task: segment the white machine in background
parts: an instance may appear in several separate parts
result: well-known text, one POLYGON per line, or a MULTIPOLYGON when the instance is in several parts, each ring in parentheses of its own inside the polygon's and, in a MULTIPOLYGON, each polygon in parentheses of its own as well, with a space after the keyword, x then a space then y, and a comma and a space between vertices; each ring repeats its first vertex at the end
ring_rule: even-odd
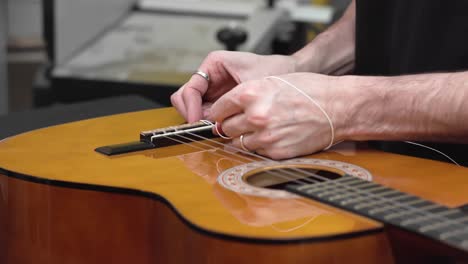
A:
MULTIPOLYGON (((269 7, 266 0, 144 0, 136 2, 125 0, 56 0, 54 29, 55 35, 54 66, 52 70, 52 80, 64 86, 64 81, 69 81, 68 87, 74 87, 81 81, 87 86, 78 88, 84 93, 88 87, 104 89, 112 83, 113 91, 125 90, 124 85, 128 85, 128 89, 136 89, 136 85, 149 85, 163 87, 156 90, 151 88, 150 93, 159 94, 167 100, 170 93, 162 90, 168 87, 177 87, 186 81, 210 51, 224 49, 246 51, 269 55, 272 51, 272 43, 277 38, 287 39, 292 28, 297 21, 303 22, 330 23, 333 13, 331 7, 322 7, 300 4, 296 1, 289 0, 278 1, 274 7, 269 7)), ((67 96, 72 94, 68 92, 60 91, 67 96)))

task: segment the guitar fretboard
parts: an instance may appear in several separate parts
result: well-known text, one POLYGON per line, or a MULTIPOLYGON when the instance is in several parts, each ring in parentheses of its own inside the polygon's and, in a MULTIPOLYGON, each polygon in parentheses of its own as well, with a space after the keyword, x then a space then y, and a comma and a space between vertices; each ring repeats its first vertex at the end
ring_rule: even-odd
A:
POLYGON ((288 185, 286 189, 296 194, 322 202, 388 224, 428 237, 468 252, 468 214, 461 210, 456 208, 449 208, 409 194, 371 182, 360 179, 349 175, 345 175, 339 179, 304 185, 288 185))

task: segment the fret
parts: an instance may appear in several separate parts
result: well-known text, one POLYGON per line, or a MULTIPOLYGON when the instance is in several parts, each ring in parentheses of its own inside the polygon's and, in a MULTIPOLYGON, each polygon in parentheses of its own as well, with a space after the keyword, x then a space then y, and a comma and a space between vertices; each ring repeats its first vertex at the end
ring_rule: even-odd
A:
POLYGON ((398 205, 389 205, 387 206, 381 207, 374 209, 372 209, 368 211, 368 214, 372 215, 384 212, 390 210, 396 209, 400 209, 400 206, 398 205))
POLYGON ((320 197, 321 197, 328 194, 333 194, 339 191, 338 190, 336 187, 332 186, 319 186, 315 188, 311 188, 305 191, 310 194, 314 194, 320 197))
POLYGON ((447 217, 447 218, 452 221, 457 221, 455 222, 463 223, 468 222, 468 217, 464 212, 463 214, 464 216, 459 217, 461 218, 447 217))
POLYGON ((448 232, 443 233, 439 235, 439 238, 442 240, 448 240, 450 238, 455 237, 462 234, 468 234, 468 228, 466 227, 462 228, 464 229, 458 229, 454 231, 448 232))
POLYGON ((347 175, 344 176, 336 180, 333 181, 337 182, 350 184, 349 183, 360 181, 364 181, 363 180, 353 176, 347 175))
MULTIPOLYGON (((440 218, 439 214, 432 214, 428 215, 420 216, 418 217, 413 219, 409 219, 402 222, 400 224, 404 226, 413 224, 415 223, 419 223, 428 219, 435 218, 439 217, 440 218)), ((430 209, 437 208, 445 209, 446 208, 442 206, 437 204, 433 204, 431 205, 426 207, 425 206, 423 210, 422 208, 418 211, 424 210, 426 211, 430 209)))
POLYGON ((318 184, 316 183, 314 184, 306 184, 298 186, 296 188, 297 191, 304 191, 304 192, 316 186, 318 184))
POLYGON ((443 223, 439 223, 430 225, 426 225, 418 229, 419 231, 425 233, 434 230, 439 230, 437 229, 442 228, 453 224, 450 222, 441 222, 443 223))
POLYGON ((374 206, 380 206, 381 204, 385 204, 389 201, 383 200, 377 200, 379 201, 365 202, 359 203, 353 206, 354 209, 359 210, 365 209, 374 206))
MULTIPOLYGON (((386 199, 382 199, 375 201, 370 202, 367 204, 379 204, 384 203, 390 201, 398 201, 410 197, 409 195, 396 191, 394 192, 396 193, 391 193, 391 195, 386 194, 380 197, 384 198, 386 199), (387 198, 387 197, 391 197, 392 198, 387 198), (395 196, 393 197, 390 196, 395 196)), ((361 196, 359 197, 343 201, 340 202, 341 205, 357 206, 353 204, 361 201, 370 199, 366 196, 361 196)))
POLYGON ((400 194, 402 193, 398 191, 393 189, 386 188, 387 190, 383 192, 378 194, 381 197, 383 197, 389 194, 400 194))
POLYGON ((362 197, 359 197, 343 201, 340 202, 340 206, 341 205, 345 206, 350 205, 357 202, 368 199, 368 197, 360 196, 362 197))
MULTIPOLYGON (((426 203, 428 202, 420 199, 418 199, 411 202, 405 203, 398 203, 391 205, 386 206, 375 209, 369 211, 369 214, 374 214, 389 210, 390 209, 403 209, 407 210, 408 209, 403 207, 406 207, 420 203, 426 203)), ((407 212, 409 212, 408 210, 407 212)))
MULTIPOLYGON (((411 207, 421 203, 427 204, 428 202, 419 198, 413 196, 409 202, 400 202, 400 205, 403 207, 411 207)), ((413 213, 413 212, 409 210, 405 210, 405 211, 389 214, 385 216, 385 218, 386 220, 390 220, 407 215, 413 213)))
POLYGON ((426 208, 423 209, 426 210, 430 213, 433 214, 439 214, 444 212, 447 211, 447 207, 443 206, 438 206, 440 207, 426 208))
POLYGON ((314 191, 319 190, 324 190, 332 188, 336 188, 337 183, 336 185, 335 181, 338 181, 336 180, 332 181, 326 181, 310 184, 303 186, 299 187, 301 188, 301 191, 312 190, 314 191))
POLYGON ((368 193, 377 193, 381 190, 386 190, 387 188, 387 187, 379 185, 373 184, 376 186, 374 187, 373 187, 365 189, 365 192, 368 193))
MULTIPOLYGON (((387 195, 389 194, 393 194, 398 193, 398 191, 386 188, 386 187, 381 186, 378 186, 367 189, 364 189, 356 190, 356 192, 350 193, 346 195, 338 197, 332 197, 331 201, 351 196, 357 196, 357 198, 352 199, 344 201, 342 201, 341 205, 346 205, 357 201, 364 200, 371 198, 371 199, 378 198, 376 199, 382 198, 387 195), (386 190, 383 192, 374 192, 376 191, 380 191, 382 190, 386 190), (369 190, 373 190, 370 193, 369 190), (378 196, 376 197, 373 196, 378 196)), ((372 202, 374 203, 387 202, 384 200, 389 200, 387 199, 381 199, 377 201, 372 202)))
POLYGON ((353 188, 358 185, 365 186, 370 186, 381 187, 373 183, 365 181, 351 176, 345 177, 340 178, 344 180, 338 182, 334 181, 321 183, 319 184, 315 184, 309 188, 300 188, 304 191, 310 194, 315 194, 319 197, 326 197, 329 199, 331 198, 326 196, 335 195, 330 199, 335 200, 355 195, 361 195, 358 189, 353 188), (349 186, 354 183, 353 187, 349 186))
POLYGON ((342 190, 334 189, 336 190, 319 193, 318 192, 317 197, 324 198, 330 201, 338 201, 346 198, 347 197, 359 195, 359 193, 353 192, 346 190, 342 190))
MULTIPOLYGON (((364 199, 368 199, 371 194, 366 191, 364 191, 360 189, 352 189, 352 187, 348 186, 340 187, 342 186, 339 187, 347 190, 344 190, 344 193, 341 193, 335 194, 339 191, 335 191, 334 196, 328 197, 329 201, 334 201, 341 200, 348 197, 354 197, 358 196, 363 198, 364 199), (347 189, 351 189, 351 191, 349 190, 347 189)), ((359 184, 359 187, 366 186, 366 187, 371 186, 373 186, 372 189, 382 189, 382 186, 376 185, 375 183, 369 182, 364 183, 366 184, 359 184)), ((330 191, 323 193, 321 193, 317 196, 321 197, 325 197, 327 195, 333 193, 330 191)), ((352 186, 356 188, 357 185, 352 186)))
POLYGON ((348 185, 349 187, 362 189, 370 186, 375 187, 375 186, 380 187, 380 185, 378 185, 372 182, 368 181, 366 181, 359 179, 359 181, 355 183, 350 184, 348 185))
POLYGON ((342 190, 340 190, 336 188, 325 192, 317 193, 317 196, 322 198, 323 197, 329 196, 332 195, 336 195, 336 193, 338 193, 342 190))
MULTIPOLYGON (((450 225, 453 225, 454 221, 458 222, 460 221, 449 219, 441 222, 439 222, 435 224, 423 226, 419 228, 419 231, 422 232, 426 232, 434 230, 438 230, 441 228, 443 228, 450 225)), ((437 215, 440 216, 447 217, 451 215, 463 213, 458 209, 452 209, 440 214, 437 215)))
POLYGON ((330 181, 327 183, 332 184, 335 186, 339 186, 343 188, 354 190, 354 185, 363 183, 369 183, 369 182, 353 176, 346 175, 336 180, 330 181))
POLYGON ((329 189, 331 188, 335 188, 337 184, 336 182, 344 183, 351 182, 355 181, 357 178, 350 176, 344 176, 336 180, 330 181, 326 181, 318 183, 303 185, 296 188, 300 191, 308 191, 312 193, 312 192, 329 189))
MULTIPOLYGON (((430 225, 426 225, 419 228, 419 231, 422 232, 426 232, 439 229, 449 225, 453 225, 453 221, 447 220, 445 220, 445 221, 430 225)), ((445 216, 445 217, 449 216, 453 214, 456 214, 462 212, 458 209, 453 209, 448 211, 443 214, 439 214, 439 216, 445 216)), ((468 217, 466 217, 467 218, 468 220, 468 217)))
POLYGON ((355 187, 361 184, 365 184, 372 183, 372 182, 367 181, 351 176, 344 176, 345 179, 334 184, 345 187, 346 188, 354 190, 356 189, 355 187))
POLYGON ((345 198, 352 196, 354 197, 357 196, 359 197, 355 199, 367 199, 370 197, 366 196, 361 196, 366 194, 357 190, 353 191, 355 192, 347 191, 349 192, 345 194, 341 194, 334 196, 330 197, 330 201, 335 201, 340 199, 345 198))
POLYGON ((340 194, 333 196, 329 198, 330 201, 334 201, 342 199, 347 197, 356 195, 356 193, 352 193, 351 192, 344 194, 340 194))
POLYGON ((410 202, 415 202, 416 200, 421 201, 421 198, 411 195, 404 193, 400 193, 403 195, 394 200, 404 205, 405 204, 412 203, 410 202))
POLYGON ((355 210, 360 210, 368 208, 375 206, 380 206, 381 204, 385 204, 389 202, 385 200, 379 200, 381 201, 368 202, 360 203, 354 206, 353 208, 357 209, 355 210))
POLYGON ((315 183, 314 185, 309 188, 302 190, 309 193, 313 193, 318 191, 322 191, 326 190, 330 188, 330 186, 325 185, 324 187, 323 184, 319 184, 315 183))
MULTIPOLYGON (((451 225, 447 225, 445 226, 427 230, 423 231, 425 232, 421 231, 418 227, 420 226, 415 226, 415 227, 411 229, 414 230, 421 233, 421 234, 425 234, 435 238, 438 238, 441 234, 445 233, 452 232, 456 231, 460 229, 460 226, 458 225, 453 225, 453 222, 451 225)), ((425 224, 425 226, 428 226, 437 225, 438 222, 436 221, 432 221, 431 224, 425 224)), ((454 242, 457 242, 454 240, 460 240, 457 238, 453 239, 450 239, 454 242)))
MULTIPOLYGON (((396 193, 403 194, 395 190, 389 189, 388 190, 380 194, 378 195, 380 195, 385 193, 386 194, 380 197, 381 199, 365 203, 357 205, 354 206, 354 208, 359 210, 362 209, 390 202, 393 202, 397 199, 382 199, 381 197, 385 196, 387 194, 392 194, 396 193)), ((368 198, 367 196, 366 198, 368 198)))
POLYGON ((324 188, 323 185, 324 185, 323 182, 322 183, 318 183, 303 185, 299 187, 298 186, 298 190, 309 193, 312 193, 316 191, 320 191, 324 188))

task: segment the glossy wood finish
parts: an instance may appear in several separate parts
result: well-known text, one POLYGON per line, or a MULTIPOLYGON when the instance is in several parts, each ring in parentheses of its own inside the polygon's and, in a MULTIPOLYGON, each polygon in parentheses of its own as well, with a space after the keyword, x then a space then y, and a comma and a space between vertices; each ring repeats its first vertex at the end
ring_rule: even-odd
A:
MULTIPOLYGON (((218 173, 237 164, 238 158, 219 149, 197 143, 190 146, 177 146, 110 157, 101 155, 93 151, 96 147, 137 140, 140 131, 177 124, 183 122, 173 109, 161 109, 100 118, 43 129, 17 136, 0 142, 0 168, 6 170, 0 178, 1 201, 0 218, 0 242, 0 263, 26 263, 33 258, 48 263, 129 263, 152 263, 156 261, 178 263, 228 263, 236 261, 254 261, 258 263, 307 263, 311 261, 342 262, 358 255, 360 263, 393 262, 391 249, 381 224, 306 199, 268 199, 237 194, 223 188, 216 183, 218 173), (130 192, 132 195, 105 192, 110 186, 114 192, 130 192), (19 175, 29 175, 35 178, 14 179, 19 175), (80 190, 76 188, 86 188, 94 190, 80 190)), ((375 181, 449 206, 460 206, 468 200, 468 170, 447 164, 358 148, 354 145, 343 144, 329 151, 309 157, 344 161, 364 167, 372 173, 375 181)))
POLYGON ((353 258, 356 254, 360 256, 360 263, 390 263, 392 257, 384 232, 353 238, 336 240, 296 243, 278 243, 274 244, 257 241, 248 242, 210 235, 188 225, 162 202, 137 196, 48 186, 0 176, 0 185, 8 187, 7 199, 2 201, 0 208, 0 217, 5 221, 1 232, 3 240, 2 247, 7 255, 0 255, 0 263, 24 264, 31 263, 45 264, 66 263, 211 263, 342 263, 353 258))

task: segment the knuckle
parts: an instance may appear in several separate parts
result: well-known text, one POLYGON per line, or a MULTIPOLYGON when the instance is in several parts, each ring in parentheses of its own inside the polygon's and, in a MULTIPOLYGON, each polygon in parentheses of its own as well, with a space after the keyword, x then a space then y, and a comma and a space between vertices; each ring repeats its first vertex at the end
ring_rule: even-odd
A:
POLYGON ((256 99, 257 96, 255 92, 251 89, 245 89, 240 93, 239 98, 240 102, 243 103, 248 103, 256 99))
POLYGON ((192 84, 188 84, 182 92, 182 96, 185 98, 187 97, 198 96, 202 96, 203 94, 203 92, 196 88, 198 87, 192 84))
POLYGON ((258 99, 260 95, 256 86, 250 82, 248 82, 241 85, 243 86, 239 88, 239 101, 242 103, 247 104, 258 99))
POLYGON ((250 114, 246 117, 246 119, 247 123, 255 127, 266 127, 270 123, 271 119, 270 115, 268 113, 264 112, 255 112, 250 114))

